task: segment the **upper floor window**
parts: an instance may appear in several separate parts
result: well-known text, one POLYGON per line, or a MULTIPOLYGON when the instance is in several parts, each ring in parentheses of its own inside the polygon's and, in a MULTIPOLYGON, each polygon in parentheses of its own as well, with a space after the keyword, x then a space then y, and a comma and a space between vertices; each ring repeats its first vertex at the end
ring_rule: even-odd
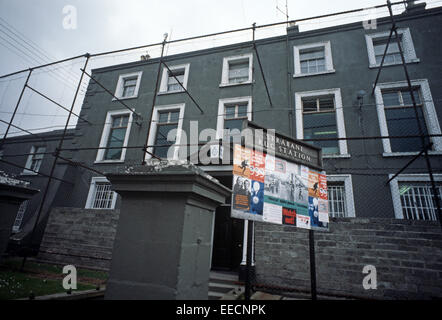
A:
POLYGON ((172 140, 168 140, 168 135, 170 131, 178 128, 180 109, 176 109, 174 110, 168 110, 160 111, 158 120, 157 125, 156 135, 154 145, 153 154, 160 158, 167 158, 168 149, 176 142, 172 140))
POLYGON ((164 66, 163 70, 159 93, 165 93, 180 92, 184 91, 183 87, 187 89, 187 85, 189 73, 190 64, 186 64, 182 65, 174 66, 169 66, 170 71, 164 66), (180 82, 182 85, 181 87, 180 82))
POLYGON ((117 197, 117 193, 111 190, 111 184, 106 178, 102 177, 93 177, 92 179, 86 204, 86 208, 91 209, 114 209, 117 197))
MULTIPOLYGON (((396 137, 405 136, 404 138, 397 138, 383 139, 384 155, 393 154, 401 154, 409 152, 420 152, 422 149, 418 120, 424 135, 433 134, 440 134, 440 129, 428 84, 426 80, 411 81, 413 86, 412 92, 416 103, 418 117, 416 120, 416 113, 412 102, 411 93, 408 89, 406 82, 390 83, 383 83, 378 85, 375 90, 375 95, 378 117, 382 136, 394 136, 396 137), (407 136, 415 136, 406 138, 407 136)), ((442 151, 442 140, 438 137, 426 138, 425 141, 426 145, 433 141, 433 151, 442 151)))
MULTIPOLYGON (((304 134, 304 139, 325 138, 338 138, 337 129, 337 124, 336 120, 334 96, 330 95, 324 95, 326 96, 310 97, 306 97, 302 99, 304 134)), ((323 154, 339 154, 339 145, 338 140, 327 140, 325 141, 313 141, 312 144, 322 148, 323 154)))
POLYGON ((115 92, 115 96, 120 99, 133 98, 137 97, 138 95, 139 88, 142 74, 142 72, 136 72, 134 73, 120 75, 118 80, 117 87, 115 92))
POLYGON ((296 108, 297 139, 319 139, 316 141, 306 141, 321 148, 322 148, 323 155, 331 157, 342 156, 348 156, 346 140, 338 140, 338 138, 345 138, 345 132, 344 117, 342 109, 342 103, 340 89, 323 90, 297 93, 295 94, 296 108))
POLYGON ((333 68, 332 56, 331 51, 331 45, 329 41, 325 42, 294 46, 294 77, 304 76, 336 72, 333 68))
POLYGON ((108 112, 100 143, 100 148, 97 154, 96 162, 105 161, 123 161, 125 157, 127 143, 128 143, 129 136, 132 119, 132 113, 125 110, 123 111, 114 111, 108 112))
POLYGON ((217 139, 229 139, 239 133, 242 129, 242 125, 244 120, 252 120, 252 104, 251 97, 241 97, 237 98, 220 99, 219 103, 218 115, 217 130, 217 139))
POLYGON ((223 67, 221 85, 219 86, 226 86, 231 85, 251 83, 252 81, 252 66, 253 54, 245 54, 237 56, 227 57, 223 59, 223 67))
MULTIPOLYGON (((433 190, 429 178, 428 174, 401 174, 390 182, 390 187, 392 195, 394 211, 396 219, 425 220, 437 221, 437 212, 433 190)), ((440 197, 442 194, 442 175, 438 174, 434 174, 434 179, 436 183, 436 187, 440 197)))
POLYGON ((155 106, 153 111, 151 127, 150 128, 148 140, 148 147, 146 155, 146 159, 150 159, 153 153, 158 158, 166 159, 170 158, 173 159, 177 159, 179 155, 179 146, 173 146, 176 144, 181 144, 181 131, 183 122, 185 104, 179 104, 177 105, 155 106))
POLYGON ((40 169, 46 148, 47 147, 41 146, 32 146, 26 163, 25 168, 22 174, 26 174, 33 175, 38 173, 40 169))
MULTIPOLYGON (((379 67, 384 54, 389 35, 389 32, 382 32, 380 33, 369 34, 365 35, 366 39, 369 62, 370 67, 379 67)), ((419 62, 419 60, 416 56, 416 54, 411 36, 410 30, 407 28, 397 30, 399 39, 406 63, 419 62)), ((399 47, 394 33, 393 32, 384 61, 384 66, 400 64, 402 63, 399 47)))

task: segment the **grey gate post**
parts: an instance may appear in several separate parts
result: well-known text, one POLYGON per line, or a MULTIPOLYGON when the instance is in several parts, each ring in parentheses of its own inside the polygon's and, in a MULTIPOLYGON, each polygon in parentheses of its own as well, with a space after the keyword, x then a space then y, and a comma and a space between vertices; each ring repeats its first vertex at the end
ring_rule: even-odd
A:
POLYGON ((155 164, 150 163, 146 166, 126 167, 120 168, 118 173, 106 174, 114 190, 120 195, 122 200, 113 253, 109 278, 104 299, 208 299, 208 289, 209 273, 211 265, 212 229, 216 207, 225 202, 231 191, 200 169, 191 164, 174 164, 169 161, 155 164))

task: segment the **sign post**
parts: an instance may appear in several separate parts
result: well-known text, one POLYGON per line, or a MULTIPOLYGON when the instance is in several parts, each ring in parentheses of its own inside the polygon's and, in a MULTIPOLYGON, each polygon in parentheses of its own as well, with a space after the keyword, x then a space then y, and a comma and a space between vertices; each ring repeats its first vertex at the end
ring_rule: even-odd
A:
POLYGON ((315 263, 314 230, 321 231, 328 231, 329 222, 327 192, 327 181, 325 173, 322 169, 322 149, 260 127, 246 120, 243 128, 248 130, 241 144, 234 144, 233 161, 233 188, 231 217, 248 220, 247 262, 246 271, 246 300, 250 298, 250 271, 252 256, 252 244, 253 221, 257 221, 301 228, 309 230, 311 285, 312 300, 316 300, 316 282, 315 263))

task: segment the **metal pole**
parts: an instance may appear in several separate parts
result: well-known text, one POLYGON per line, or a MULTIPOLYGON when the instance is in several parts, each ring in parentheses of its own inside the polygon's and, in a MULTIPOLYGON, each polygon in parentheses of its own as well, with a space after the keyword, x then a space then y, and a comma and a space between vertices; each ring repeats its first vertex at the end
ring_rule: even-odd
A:
POLYGON ((419 120, 419 116, 416 102, 412 88, 412 86, 405 59, 404 55, 398 34, 397 30, 395 27, 395 21, 393 16, 392 7, 390 0, 387 0, 387 3, 394 31, 399 50, 401 56, 402 64, 407 81, 409 91, 411 96, 417 124, 418 126, 419 133, 421 137, 422 150, 424 150, 424 154, 432 189, 437 211, 436 218, 439 222, 442 229, 441 206, 439 196, 439 191, 436 186, 434 178, 431 164, 426 146, 423 130, 421 124, 419 120))
POLYGON ((153 116, 154 108, 156 101, 157 94, 160 77, 160 75, 165 46, 167 42, 167 35, 165 35, 162 45, 161 55, 159 61, 157 73, 156 83, 155 86, 155 90, 153 94, 153 98, 151 106, 151 113, 150 120, 148 124, 148 129, 147 131, 145 143, 142 152, 143 150, 142 156, 142 160, 141 164, 144 165, 146 164, 145 158, 146 156, 148 142, 151 124, 153 116))
POLYGON ((247 220, 248 227, 247 228, 247 250, 246 265, 245 286, 245 301, 249 301, 251 297, 251 282, 252 260, 252 253, 253 231, 253 224, 254 226, 253 220, 247 220))
POLYGON ((311 299, 313 300, 317 300, 316 281, 316 275, 315 256, 315 252, 314 235, 314 231, 310 229, 309 232, 309 238, 310 258, 310 267, 311 287, 311 299))
POLYGON ((23 87, 18 100, 15 107, 11 118, 9 122, 8 126, 1 142, 0 146, 2 146, 6 139, 11 126, 14 119, 20 103, 22 99, 24 92, 25 91, 31 75, 33 70, 34 69, 29 69, 29 72, 24 85, 23 86, 23 87))
MULTIPOLYGON (((78 93, 81 86, 84 75, 90 58, 89 54, 86 54, 86 59, 82 73, 79 81, 77 87, 74 97, 65 126, 63 133, 55 152, 53 161, 48 181, 45 188, 42 199, 35 222, 33 228, 31 232, 30 239, 28 243, 29 247, 32 246, 33 239, 35 234, 35 231, 38 225, 39 219, 43 210, 44 203, 45 203, 49 188, 52 181, 59 154, 62 148, 67 129, 68 129, 70 118, 77 99, 78 93)), ((27 257, 27 253, 25 250, 25 253, 20 270, 23 270, 27 257)))

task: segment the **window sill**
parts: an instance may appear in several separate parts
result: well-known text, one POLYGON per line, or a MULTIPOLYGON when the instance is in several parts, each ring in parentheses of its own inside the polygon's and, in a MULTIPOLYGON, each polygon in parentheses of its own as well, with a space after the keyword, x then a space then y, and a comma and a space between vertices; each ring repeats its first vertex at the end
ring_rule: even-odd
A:
POLYGON ((116 98, 112 98, 112 101, 125 100, 134 99, 138 98, 138 95, 134 95, 136 96, 126 97, 118 97, 117 96, 118 100, 116 98))
MULTIPOLYGON (((420 61, 421 60, 417 58, 415 59, 408 59, 406 62, 406 64, 419 63, 420 61)), ((401 63, 387 63, 389 64, 384 63, 383 67, 393 66, 397 66, 403 64, 401 63)), ((370 64, 369 67, 371 69, 375 68, 379 68, 380 66, 380 64, 370 64)))
POLYGON ((120 163, 124 163, 124 159, 122 160, 98 160, 94 161, 94 164, 107 164, 120 163))
POLYGON ((185 91, 181 89, 182 90, 168 91, 161 91, 156 94, 158 95, 165 95, 169 94, 184 93, 185 91))
MULTIPOLYGON (((410 156, 415 156, 420 153, 418 152, 385 152, 381 155, 384 157, 393 157, 410 156)), ((428 154, 431 155, 442 155, 442 151, 429 151, 428 154)))
POLYGON ((250 81, 246 81, 241 83, 222 83, 218 86, 221 88, 222 87, 227 87, 238 86, 252 84, 252 81, 248 80, 250 81))
POLYGON ((20 173, 20 176, 36 176, 39 174, 36 172, 32 172, 33 171, 29 172, 24 172, 20 173))
POLYGON ((293 78, 298 78, 312 76, 320 75, 329 74, 335 73, 337 71, 334 69, 330 69, 332 70, 328 70, 320 72, 315 73, 299 74, 295 74, 294 73, 293 78))
POLYGON ((331 155, 323 155, 322 158, 325 159, 342 158, 351 158, 351 155, 349 154, 335 154, 331 155))

